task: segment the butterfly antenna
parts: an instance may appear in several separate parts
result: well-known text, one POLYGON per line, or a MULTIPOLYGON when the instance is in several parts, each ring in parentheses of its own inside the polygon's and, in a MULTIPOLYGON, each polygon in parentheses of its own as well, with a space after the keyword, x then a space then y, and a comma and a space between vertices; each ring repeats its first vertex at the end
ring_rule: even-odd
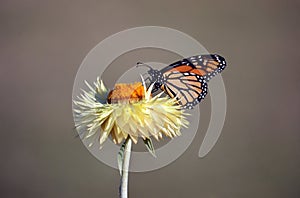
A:
POLYGON ((154 69, 150 66, 144 63, 140 62, 138 62, 136 66, 137 67, 143 66, 147 67, 152 70, 154 69))

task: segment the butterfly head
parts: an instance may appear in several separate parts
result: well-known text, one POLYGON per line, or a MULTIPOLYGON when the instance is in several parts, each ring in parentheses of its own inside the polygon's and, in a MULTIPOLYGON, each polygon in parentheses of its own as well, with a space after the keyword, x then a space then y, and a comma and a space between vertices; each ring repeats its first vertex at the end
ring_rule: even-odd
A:
POLYGON ((149 76, 150 77, 146 78, 150 80, 150 83, 154 83, 154 87, 152 92, 154 92, 161 88, 162 84, 163 85, 165 81, 165 79, 162 72, 158 70, 154 69, 150 66, 146 64, 139 62, 138 61, 137 66, 144 66, 148 68, 149 68, 148 72, 147 72, 149 76))

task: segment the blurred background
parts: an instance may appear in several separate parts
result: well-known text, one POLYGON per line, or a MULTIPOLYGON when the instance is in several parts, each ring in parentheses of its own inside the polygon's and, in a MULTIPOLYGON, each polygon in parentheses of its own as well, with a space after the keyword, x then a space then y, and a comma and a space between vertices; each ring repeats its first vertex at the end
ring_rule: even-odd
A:
MULTIPOLYGON (((182 156, 171 164, 159 170, 142 173, 131 173, 129 180, 129 197, 159 197, 254 198, 295 198, 300 197, 300 97, 299 36, 300 2, 295 0, 279 1, 264 0, 242 1, 233 0, 221 1, 208 0, 162 1, 115 0, 107 1, 74 1, 0 0, 0 42, 1 130, 0 197, 7 198, 20 197, 24 198, 83 197, 118 197, 119 172, 105 165, 92 156, 76 136, 72 114, 72 89, 77 70, 87 53, 97 44, 110 35, 129 28, 150 25, 170 27, 190 35, 200 42, 209 52, 221 54, 227 59, 228 67, 222 74, 226 88, 228 101, 226 121, 221 136, 212 151, 204 158, 198 158, 199 148, 205 134, 210 116, 210 102, 209 97, 200 104, 201 118, 199 130, 192 144, 182 156)), ((110 86, 127 69, 138 61, 171 63, 181 57, 166 51, 151 49, 142 49, 125 54, 113 62, 107 71, 106 80, 110 86)))

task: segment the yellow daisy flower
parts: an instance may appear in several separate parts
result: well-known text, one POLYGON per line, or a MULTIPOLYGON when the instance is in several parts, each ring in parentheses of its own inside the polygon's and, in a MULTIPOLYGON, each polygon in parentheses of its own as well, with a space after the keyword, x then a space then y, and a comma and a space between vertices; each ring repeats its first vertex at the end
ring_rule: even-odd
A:
POLYGON ((84 91, 78 98, 78 100, 74 101, 75 106, 74 110, 78 124, 77 127, 84 127, 86 130, 84 137, 88 138, 96 135, 98 131, 101 131, 99 141, 101 146, 110 135, 115 144, 119 144, 120 143, 129 136, 134 143, 137 143, 139 137, 143 138, 144 140, 152 136, 159 140, 165 135, 171 138, 179 136, 181 127, 187 127, 188 122, 185 118, 185 114, 175 98, 170 98, 167 96, 162 97, 162 93, 159 94, 153 97, 151 93, 153 86, 153 84, 146 90, 144 85, 140 81, 132 84, 116 84, 114 90, 110 91, 105 87, 103 81, 98 79, 94 84, 95 88, 91 87, 86 81, 86 83, 90 90, 88 91, 84 91))

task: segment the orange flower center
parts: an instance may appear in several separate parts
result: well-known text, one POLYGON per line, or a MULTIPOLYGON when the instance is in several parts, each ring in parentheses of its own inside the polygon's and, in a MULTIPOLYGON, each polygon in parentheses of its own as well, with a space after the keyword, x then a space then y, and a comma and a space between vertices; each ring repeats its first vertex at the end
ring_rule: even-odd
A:
POLYGON ((114 89, 111 91, 110 92, 108 96, 108 103, 120 103, 136 102, 144 98, 145 89, 144 88, 141 82, 135 82, 137 83, 127 84, 116 84, 114 89))

